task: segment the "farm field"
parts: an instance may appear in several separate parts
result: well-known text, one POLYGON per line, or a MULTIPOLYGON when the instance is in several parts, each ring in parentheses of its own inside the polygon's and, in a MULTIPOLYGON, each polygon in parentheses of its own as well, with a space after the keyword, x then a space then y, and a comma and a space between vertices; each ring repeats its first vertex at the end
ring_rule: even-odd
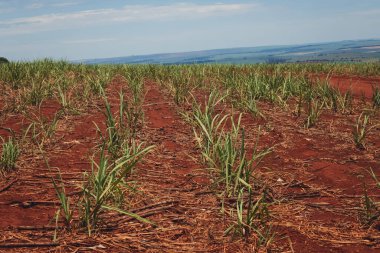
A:
POLYGON ((0 64, 0 248, 2 252, 380 252, 380 168, 380 67, 378 63, 339 64, 325 63, 234 65, 90 65, 45 60, 28 63, 0 64))

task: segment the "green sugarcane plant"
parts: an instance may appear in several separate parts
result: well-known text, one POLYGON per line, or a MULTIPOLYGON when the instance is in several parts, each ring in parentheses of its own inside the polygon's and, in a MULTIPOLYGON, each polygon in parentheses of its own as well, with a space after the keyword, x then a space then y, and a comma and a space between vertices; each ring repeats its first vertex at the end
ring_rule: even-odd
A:
POLYGON ((86 176, 87 179, 82 187, 83 193, 79 202, 81 218, 81 225, 87 228, 89 236, 92 232, 97 226, 103 213, 107 210, 115 211, 135 218, 139 221, 152 224, 150 221, 135 214, 119 208, 113 202, 113 196, 118 192, 122 192, 121 188, 125 183, 125 176, 129 175, 138 162, 148 153, 152 151, 153 145, 145 148, 140 143, 135 150, 135 153, 128 153, 118 159, 114 162, 110 162, 109 158, 105 155, 103 147, 100 156, 100 160, 99 164, 92 160, 92 170, 90 175, 86 176))
POLYGON ((272 233, 271 228, 268 224, 270 217, 268 206, 266 202, 266 194, 265 192, 256 198, 254 196, 254 192, 251 187, 247 187, 240 190, 237 197, 235 213, 234 214, 236 219, 225 231, 225 235, 231 235, 234 237, 243 237, 247 241, 254 239, 257 247, 268 246, 274 238, 274 233, 272 233))
POLYGON ((71 204, 70 197, 66 194, 66 190, 64 185, 60 171, 58 169, 58 174, 59 178, 58 179, 60 183, 59 183, 53 178, 52 177, 52 182, 57 195, 59 201, 61 205, 60 206, 56 213, 57 218, 56 218, 58 222, 60 215, 63 219, 63 221, 66 228, 71 229, 71 227, 73 220, 73 209, 71 208, 71 204))
POLYGON ((370 122, 370 118, 369 115, 366 115, 364 114, 362 112, 356 120, 356 123, 353 128, 352 135, 353 133, 353 140, 355 144, 355 146, 359 149, 365 149, 365 139, 368 133, 371 128, 368 126, 370 122))
POLYGON ((380 108, 380 89, 379 87, 375 87, 373 90, 372 101, 373 107, 377 109, 380 108))
POLYGON ((322 110, 323 104, 318 101, 319 100, 312 99, 309 101, 308 108, 308 114, 306 120, 305 118, 304 127, 307 129, 311 127, 315 126, 322 112, 322 110))
POLYGON ((0 163, 1 173, 3 174, 12 170, 15 169, 16 163, 17 160, 20 154, 20 152, 18 144, 14 142, 13 138, 9 138, 7 142, 0 135, 0 139, 3 141, 2 148, 2 153, 0 159, 0 163))

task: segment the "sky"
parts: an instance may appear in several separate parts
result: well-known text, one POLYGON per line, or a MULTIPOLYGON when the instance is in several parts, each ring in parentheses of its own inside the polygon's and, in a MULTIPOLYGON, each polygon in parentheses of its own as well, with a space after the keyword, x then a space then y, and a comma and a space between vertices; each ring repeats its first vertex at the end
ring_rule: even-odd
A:
POLYGON ((64 1, 54 0, 0 0, 0 55, 11 60, 31 60, 45 58, 72 60, 115 57, 122 56, 191 51, 226 48, 297 44, 375 38, 380 38, 380 0, 234 0, 203 0, 183 1, 161 0, 127 0, 68 0, 64 1))

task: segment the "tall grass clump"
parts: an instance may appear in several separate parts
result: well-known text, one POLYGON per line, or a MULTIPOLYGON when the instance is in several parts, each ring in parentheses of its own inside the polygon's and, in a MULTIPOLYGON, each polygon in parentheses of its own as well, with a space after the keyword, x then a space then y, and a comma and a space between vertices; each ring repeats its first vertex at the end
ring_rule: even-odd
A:
POLYGON ((250 158, 246 149, 245 132, 241 125, 242 113, 237 117, 219 114, 215 112, 215 107, 224 99, 215 92, 212 92, 203 107, 194 102, 192 116, 188 116, 193 119, 194 131, 195 137, 202 154, 203 159, 211 168, 214 184, 221 199, 221 203, 224 208, 231 198, 235 200, 236 208, 230 206, 230 219, 232 219, 232 223, 226 230, 226 234, 234 236, 239 235, 248 240, 253 232, 257 235, 255 242, 258 247, 269 244, 273 235, 268 224, 269 214, 267 199, 258 193, 261 184, 255 175, 255 170, 265 156, 272 151, 269 149, 258 151, 259 136, 257 138, 250 158))
POLYGON ((54 134, 55 134, 58 123, 61 118, 63 112, 62 111, 58 111, 51 120, 43 116, 39 116, 34 114, 26 116, 31 122, 27 128, 24 134, 24 140, 27 135, 30 135, 33 142, 41 148, 53 138, 54 134))
POLYGON ((108 84, 111 79, 111 74, 109 71, 109 69, 101 66, 95 66, 94 69, 85 75, 86 82, 90 89, 93 94, 98 96, 102 96, 104 95, 104 91, 106 88, 108 84))
POLYGON ((89 234, 96 228, 103 214, 107 211, 113 211, 133 217, 143 222, 150 223, 151 222, 133 213, 127 211, 120 208, 123 200, 128 183, 127 179, 138 162, 148 153, 153 149, 153 146, 143 148, 142 144, 139 144, 133 152, 125 152, 125 154, 113 162, 105 155, 104 150, 102 150, 98 164, 92 159, 92 168, 91 173, 87 176, 84 184, 82 187, 83 193, 81 199, 79 200, 80 218, 81 225, 87 228, 89 234))
POLYGON ((365 149, 365 139, 368 133, 368 132, 371 128, 369 127, 370 119, 369 115, 367 115, 363 113, 361 113, 357 119, 352 131, 353 136, 353 140, 355 144, 358 149, 365 149))
POLYGON ((102 131, 96 126, 99 134, 100 134, 102 141, 106 146, 109 153, 116 157, 120 156, 120 153, 125 145, 130 145, 132 140, 135 138, 138 131, 142 126, 144 116, 141 103, 137 104, 130 100, 126 100, 122 90, 119 94, 119 109, 118 113, 114 114, 111 110, 111 106, 106 96, 103 97, 105 105, 105 109, 104 113, 106 120, 106 135, 103 135, 102 131))
MULTIPOLYGON (((367 186, 363 181, 364 195, 362 196, 361 203, 361 207, 359 211, 359 219, 363 226, 368 227, 366 228, 370 227, 378 221, 379 221, 380 215, 380 202, 376 201, 371 197, 369 196, 367 186)), ((378 178, 372 169, 371 167, 368 172, 372 178, 375 182, 378 189, 380 189, 380 182, 378 178)))
POLYGON ((380 88, 378 87, 377 87, 373 89, 372 101, 373 107, 377 109, 380 108, 380 88))
POLYGON ((264 192, 256 198, 253 188, 247 187, 241 189, 237 197, 235 214, 236 218, 229 227, 225 231, 225 235, 232 235, 233 238, 237 237, 241 237, 245 239, 245 241, 250 241, 254 240, 257 248, 262 248, 260 247, 268 248, 274 239, 274 234, 271 228, 268 224, 270 220, 270 215, 269 206, 266 199, 266 193, 264 192))
POLYGON ((342 96, 339 92, 337 98, 339 107, 340 107, 342 113, 345 114, 350 114, 352 111, 352 105, 353 99, 352 92, 350 91, 346 91, 342 96))
POLYGON ((74 210, 72 209, 71 200, 69 196, 67 195, 66 190, 63 184, 62 176, 60 171, 58 171, 58 177, 59 175, 58 182, 53 178, 52 177, 52 182, 57 195, 59 201, 61 205, 61 207, 57 210, 56 214, 56 218, 57 222, 61 217, 66 228, 70 230, 73 222, 73 216, 74 210))
POLYGON ((58 180, 52 179, 54 187, 61 205, 56 216, 58 220, 62 220, 66 228, 85 228, 89 236, 101 226, 104 217, 110 212, 115 212, 132 217, 142 222, 152 224, 152 222, 136 214, 123 209, 124 194, 131 188, 129 185, 129 179, 138 162, 146 155, 153 150, 153 146, 144 147, 142 143, 138 144, 134 143, 124 150, 124 154, 116 160, 112 157, 108 156, 105 151, 105 145, 101 150, 99 162, 96 162, 94 158, 91 161, 92 168, 90 172, 84 174, 84 183, 80 186, 81 194, 75 205, 71 204, 72 202, 66 193, 65 187, 61 177, 58 180))
MULTIPOLYGON (((53 181, 61 207, 57 214, 57 219, 60 218, 70 229, 74 223, 74 227, 85 228, 90 235, 100 227, 104 223, 107 213, 115 212, 132 217, 142 222, 154 224, 148 220, 128 211, 124 209, 124 204, 125 195, 129 190, 133 188, 131 178, 134 170, 143 157, 153 150, 153 146, 145 147, 144 143, 138 143, 135 139, 135 130, 131 130, 134 124, 132 117, 129 117, 129 104, 125 100, 123 90, 119 94, 119 112, 113 113, 109 102, 102 87, 99 89, 104 99, 105 109, 104 113, 106 129, 104 134, 97 125, 96 127, 100 136, 100 153, 98 159, 91 159, 91 171, 84 174, 83 183, 80 187, 81 194, 73 210, 70 199, 68 198, 63 184, 59 184, 53 181)), ((143 117, 141 114, 137 117, 143 117)))
POLYGON ((322 112, 322 108, 323 104, 317 100, 315 99, 311 99, 309 102, 307 109, 307 118, 305 119, 304 126, 307 129, 312 127, 316 125, 319 118, 322 112))
POLYGON ((219 96, 218 92, 212 92, 209 96, 207 102, 205 102, 204 108, 196 102, 195 97, 193 104, 193 113, 190 117, 195 121, 193 122, 197 128, 194 128, 194 133, 199 146, 202 150, 203 158, 207 161, 213 161, 216 154, 216 148, 221 141, 221 135, 219 135, 219 132, 223 126, 228 116, 224 116, 215 113, 215 108, 224 98, 219 96))
POLYGON ((14 142, 15 141, 11 138, 10 137, 8 141, 5 141, 0 135, 0 139, 1 139, 3 143, 2 146, 2 151, 0 161, 0 166, 2 174, 3 174, 12 170, 15 168, 16 162, 19 156, 20 152, 18 144, 14 142))
POLYGON ((124 94, 121 91, 120 96, 120 118, 125 117, 124 125, 129 129, 128 133, 131 137, 135 137, 135 136, 139 129, 143 126, 144 122, 144 112, 142 106, 144 99, 144 79, 141 77, 137 77, 128 81, 129 87, 132 92, 132 97, 125 98, 124 94))

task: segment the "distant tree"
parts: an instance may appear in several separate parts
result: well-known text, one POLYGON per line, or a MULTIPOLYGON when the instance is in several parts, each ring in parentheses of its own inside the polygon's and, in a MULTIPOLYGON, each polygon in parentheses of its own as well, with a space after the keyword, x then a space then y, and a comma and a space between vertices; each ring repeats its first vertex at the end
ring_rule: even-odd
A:
POLYGON ((4 58, 5 57, 0 57, 0 64, 5 63, 9 63, 8 59, 4 58))

